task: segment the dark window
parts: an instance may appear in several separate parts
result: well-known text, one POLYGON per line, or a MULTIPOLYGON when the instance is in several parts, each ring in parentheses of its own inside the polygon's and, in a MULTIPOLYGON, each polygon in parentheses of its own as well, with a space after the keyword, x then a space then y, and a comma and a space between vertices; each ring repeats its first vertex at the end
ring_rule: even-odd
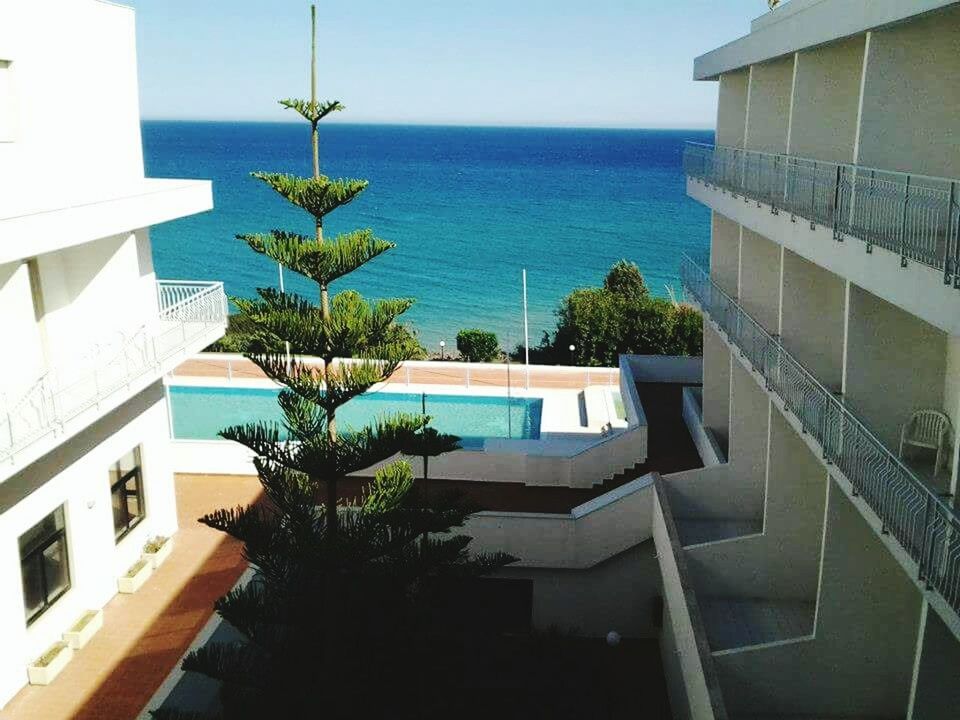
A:
POLYGON ((61 506, 21 536, 19 540, 26 620, 30 624, 70 589, 70 574, 63 505, 61 506))
POLYGON ((122 457, 110 471, 112 508, 116 543, 118 542, 134 528, 145 517, 141 463, 139 446, 122 457))

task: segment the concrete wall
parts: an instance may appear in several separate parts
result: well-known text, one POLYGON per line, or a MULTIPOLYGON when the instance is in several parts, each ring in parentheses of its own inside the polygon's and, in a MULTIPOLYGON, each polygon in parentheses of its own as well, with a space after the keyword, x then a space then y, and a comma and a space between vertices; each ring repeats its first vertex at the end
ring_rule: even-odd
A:
POLYGON ((752 66, 750 79, 749 104, 747 115, 746 148, 753 150, 772 153, 786 153, 790 114, 794 60, 791 56, 752 66))
POLYGON ((768 397, 739 362, 733 362, 731 392, 731 427, 728 457, 731 477, 739 477, 746 486, 752 488, 751 492, 740 496, 740 501, 752 507, 757 504, 762 508, 763 504, 766 469, 768 431, 768 397))
POLYGON ((893 448, 897 448, 901 426, 917 408, 942 408, 945 382, 947 341, 945 334, 912 315, 856 287, 851 287, 844 391, 846 399, 868 423, 881 440, 893 448))
POLYGON ((729 348, 707 319, 703 321, 703 337, 704 341, 703 354, 704 363, 703 370, 702 410, 703 424, 713 433, 725 454, 728 450, 730 419, 730 390, 731 356, 729 348))
POLYGON ((740 260, 740 302, 744 309, 770 333, 775 334, 779 332, 780 280, 781 250, 779 245, 756 233, 745 228, 742 234, 740 260))
POLYGON ((827 387, 839 391, 842 386, 844 329, 846 313, 846 284, 841 278, 785 249, 783 260, 783 275, 780 331, 784 347, 790 352, 827 387))
POLYGON ((0 595, 0 634, 4 639, 4 652, 0 654, 0 707, 27 682, 26 668, 87 610, 100 608, 117 592, 116 581, 141 555, 144 543, 152 536, 174 534, 177 524, 173 478, 166 455, 168 424, 162 388, 159 382, 75 437, 68 446, 61 447, 0 484, 0 582, 6 591, 0 595), (65 509, 72 588, 29 627, 25 624, 18 540, 21 535, 62 503, 65 509), (112 516, 108 470, 120 457, 140 443, 142 449, 146 518, 116 545, 112 516))
POLYGON ((829 485, 827 519, 815 639, 714 655, 714 660, 731 714, 813 715, 891 718, 902 717, 906 714, 922 596, 840 489, 832 481, 829 485))
POLYGON ((746 124, 746 115, 749 84, 750 80, 749 69, 744 69, 729 73, 720 78, 719 89, 716 140, 716 144, 734 147, 743 147, 744 143, 746 124))
POLYGON ((687 560, 696 591, 705 595, 770 599, 813 600, 816 596, 819 578, 820 556, 826 495, 827 473, 819 461, 777 410, 771 412, 770 444, 763 534, 686 548, 687 560))
POLYGON ((697 600, 690 583, 684 553, 681 547, 665 490, 662 486, 657 488, 653 511, 653 536, 663 582, 664 626, 661 638, 661 649, 673 716, 686 720, 725 720, 727 716, 723 695, 717 680, 697 600))
POLYGON ((953 177, 960 175, 960 84, 948 79, 960 76, 960 7, 871 33, 864 86, 858 162, 863 165, 919 174, 953 177))
POLYGON ((926 606, 924 610, 923 635, 919 661, 916 672, 916 680, 909 718, 917 720, 952 720, 960 707, 960 685, 957 674, 960 663, 960 643, 936 613, 926 606))
POLYGON ((531 579, 533 583, 533 623, 536 628, 544 630, 555 627, 570 631, 580 636, 603 637, 613 629, 626 638, 656 638, 659 634, 660 617, 655 612, 661 592, 660 572, 653 541, 649 540, 588 569, 576 570, 508 567, 497 574, 501 577, 531 579))
POLYGON ((857 133, 858 111, 865 42, 865 34, 850 39, 798 53, 794 89, 788 154, 839 163, 853 162, 857 133))
POLYGON ((738 296, 740 281, 740 226, 719 213, 713 212, 711 216, 711 235, 710 276, 725 292, 733 297, 738 296))

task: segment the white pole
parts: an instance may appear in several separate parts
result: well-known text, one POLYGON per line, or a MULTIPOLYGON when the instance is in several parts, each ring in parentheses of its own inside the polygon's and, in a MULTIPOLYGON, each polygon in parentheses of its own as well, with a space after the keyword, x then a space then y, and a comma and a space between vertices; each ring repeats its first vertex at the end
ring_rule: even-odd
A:
POLYGON ((526 387, 529 391, 530 385, 529 341, 528 315, 527 298, 527 278, 526 269, 523 267, 522 274, 523 302, 523 320, 524 328, 525 350, 526 380, 526 387))
MULTIPOLYGON (((283 265, 279 262, 277 263, 278 269, 279 283, 279 287, 281 294, 285 294, 284 284, 283 269, 283 265)), ((287 373, 289 374, 291 369, 291 351, 289 342, 285 340, 286 360, 287 373)))

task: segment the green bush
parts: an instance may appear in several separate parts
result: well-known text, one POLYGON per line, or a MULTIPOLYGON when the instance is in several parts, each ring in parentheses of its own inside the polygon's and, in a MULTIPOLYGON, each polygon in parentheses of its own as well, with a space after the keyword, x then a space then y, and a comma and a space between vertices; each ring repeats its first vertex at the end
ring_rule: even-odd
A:
POLYGON ((458 332, 456 339, 457 348, 462 357, 471 362, 491 362, 499 358, 500 352, 498 340, 495 333, 478 329, 465 329, 458 332))

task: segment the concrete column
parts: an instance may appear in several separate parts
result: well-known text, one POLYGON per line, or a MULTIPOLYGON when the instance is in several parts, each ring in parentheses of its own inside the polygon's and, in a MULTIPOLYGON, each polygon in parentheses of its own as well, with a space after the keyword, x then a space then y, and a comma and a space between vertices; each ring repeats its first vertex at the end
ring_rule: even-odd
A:
POLYGON ((738 477, 747 485, 754 488, 759 497, 763 497, 765 483, 768 429, 768 410, 769 398, 739 361, 735 360, 732 364, 731 375, 731 402, 729 452, 730 474, 738 477))

